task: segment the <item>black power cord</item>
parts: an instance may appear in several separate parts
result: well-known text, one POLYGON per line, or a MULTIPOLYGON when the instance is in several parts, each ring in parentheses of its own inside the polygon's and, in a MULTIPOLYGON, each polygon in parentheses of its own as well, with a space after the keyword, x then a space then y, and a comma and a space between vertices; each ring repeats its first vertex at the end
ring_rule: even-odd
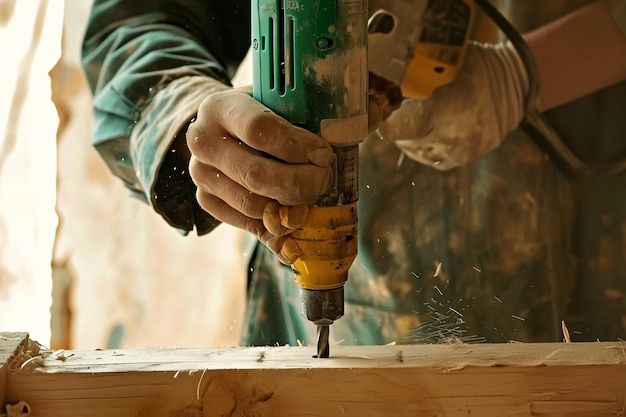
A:
POLYGON ((529 80, 529 90, 525 102, 525 119, 520 123, 523 129, 542 151, 549 155, 561 170, 568 176, 578 178, 587 178, 599 175, 612 175, 626 170, 626 158, 613 163, 592 165, 586 163, 576 156, 569 147, 560 137, 542 113, 535 106, 539 92, 539 74, 536 62, 527 44, 521 35, 501 13, 490 3, 486 0, 474 0, 478 6, 498 27, 514 46, 526 68, 529 80))

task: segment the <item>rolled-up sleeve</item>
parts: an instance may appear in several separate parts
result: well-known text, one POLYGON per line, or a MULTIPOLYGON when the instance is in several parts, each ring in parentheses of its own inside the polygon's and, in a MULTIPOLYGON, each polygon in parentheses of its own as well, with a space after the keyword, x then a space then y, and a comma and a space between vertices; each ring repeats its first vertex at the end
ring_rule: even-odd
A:
POLYGON ((159 172, 175 137, 194 116, 201 101, 209 93, 227 88, 230 82, 225 60, 220 54, 221 29, 215 24, 217 12, 207 0, 165 0, 157 2, 141 0, 95 0, 84 39, 82 54, 83 67, 93 94, 93 144, 114 174, 120 178, 133 194, 147 202, 173 226, 187 232, 196 228, 201 235, 219 224, 199 208, 195 199, 195 190, 185 166, 168 167, 174 171, 166 180, 172 184, 158 186, 159 172))

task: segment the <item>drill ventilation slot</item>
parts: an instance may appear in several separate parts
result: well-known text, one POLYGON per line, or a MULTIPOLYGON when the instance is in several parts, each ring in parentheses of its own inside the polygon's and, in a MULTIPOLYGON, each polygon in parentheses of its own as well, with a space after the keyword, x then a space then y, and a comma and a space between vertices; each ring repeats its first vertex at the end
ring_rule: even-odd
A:
POLYGON ((261 40, 261 45, 263 52, 269 47, 270 81, 270 88, 273 90, 277 88, 280 95, 285 95, 288 88, 292 90, 295 89, 295 34, 297 29, 295 19, 292 15, 287 14, 286 4, 285 0, 280 0, 277 15, 277 20, 272 17, 268 18, 269 36, 267 43, 264 35, 261 40))

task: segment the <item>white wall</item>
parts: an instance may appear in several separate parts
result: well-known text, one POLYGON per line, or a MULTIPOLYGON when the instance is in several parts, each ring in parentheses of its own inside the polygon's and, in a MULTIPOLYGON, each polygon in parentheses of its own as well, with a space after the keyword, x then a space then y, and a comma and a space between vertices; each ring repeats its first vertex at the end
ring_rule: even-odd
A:
POLYGON ((56 138, 57 115, 53 105, 46 97, 50 97, 50 80, 47 74, 60 56, 63 0, 2 0, 0 4, 0 54, 2 61, 0 68, 0 330, 30 331, 32 337, 47 345, 50 339, 51 274, 50 262, 56 225, 55 200, 56 138))
POLYGON ((35 51, 28 99, 22 104, 12 98, 12 87, 23 71, 20 66, 35 22, 36 6, 46 0, 0 0, 0 22, 7 4, 17 5, 13 16, 0 31, 0 56, 10 56, 10 63, 0 66, 0 130, 1 134, 0 177, 0 330, 28 331, 34 339, 46 345, 50 339, 51 261, 55 265, 54 336, 67 331, 72 348, 186 346, 184 347, 237 345, 245 291, 245 261, 240 245, 241 234, 225 225, 206 237, 182 237, 144 204, 129 197, 121 182, 112 176, 90 144, 91 120, 90 109, 91 99, 79 62, 81 40, 91 2, 84 0, 50 0, 43 35, 35 51), (54 97, 63 121, 57 138, 58 121, 51 100, 49 71, 58 59, 64 9, 65 15, 62 63, 53 72, 54 97), (69 320, 67 330, 58 325, 60 316, 69 320), (9 120, 8 115, 21 110, 22 117, 9 120), (10 136, 12 125, 14 121, 19 134, 10 136), (55 195, 59 226, 56 235, 55 195))

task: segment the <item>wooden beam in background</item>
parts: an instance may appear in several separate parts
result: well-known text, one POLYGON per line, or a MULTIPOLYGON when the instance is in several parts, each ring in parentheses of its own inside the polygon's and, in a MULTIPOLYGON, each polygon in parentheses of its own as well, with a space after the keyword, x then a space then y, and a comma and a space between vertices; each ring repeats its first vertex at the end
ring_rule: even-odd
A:
POLYGON ((54 354, 45 353, 41 367, 8 374, 6 401, 14 403, 22 399, 28 403, 33 417, 127 417, 268 417, 357 416, 361 417, 446 416, 594 416, 626 416, 626 343, 514 344, 472 344, 353 347, 334 346, 330 359, 313 359, 314 348, 298 347, 66 351, 54 354))

